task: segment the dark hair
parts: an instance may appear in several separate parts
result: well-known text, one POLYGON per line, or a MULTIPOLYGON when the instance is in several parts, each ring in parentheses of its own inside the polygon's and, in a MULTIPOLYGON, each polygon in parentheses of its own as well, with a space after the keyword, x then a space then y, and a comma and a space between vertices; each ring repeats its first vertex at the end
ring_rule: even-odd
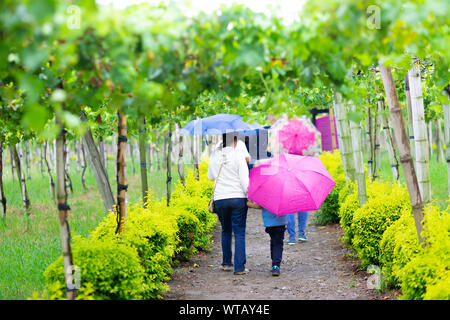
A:
POLYGON ((227 134, 225 133, 223 134, 222 135, 223 143, 223 147, 230 146, 235 142, 237 141, 237 133, 234 134, 234 137, 233 142, 229 141, 227 141, 227 134))

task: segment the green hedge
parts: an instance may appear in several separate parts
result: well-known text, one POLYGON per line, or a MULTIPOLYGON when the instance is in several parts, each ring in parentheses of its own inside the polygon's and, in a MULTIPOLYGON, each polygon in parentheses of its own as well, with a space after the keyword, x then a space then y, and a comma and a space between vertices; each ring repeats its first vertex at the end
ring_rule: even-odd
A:
MULTIPOLYGON (((214 184, 206 178, 205 169, 208 165, 206 160, 201 166, 200 176, 198 181, 189 173, 185 185, 178 184, 172 198, 170 207, 166 206, 165 199, 153 199, 150 194, 145 204, 137 203, 128 207, 125 231, 120 234, 115 233, 117 224, 115 213, 111 212, 85 240, 78 236, 73 243, 73 263, 81 269, 81 286, 77 293, 79 299, 149 299, 162 298, 161 294, 168 289, 167 283, 172 273, 172 266, 180 261, 188 261, 197 250, 208 250, 211 244, 211 234, 217 222, 217 217, 208 211, 208 204, 214 184)), ((46 288, 41 294, 34 293, 31 299, 65 299, 65 289, 62 256, 45 270, 46 288)))
MULTIPOLYGON (((354 249, 360 258, 362 266, 366 267, 370 264, 378 264, 381 268, 385 285, 401 288, 402 292, 400 299, 435 299, 450 300, 450 294, 450 216, 450 205, 444 212, 435 206, 430 205, 425 208, 425 217, 423 222, 424 230, 422 234, 426 241, 424 246, 420 246, 410 205, 408 191, 405 187, 397 183, 390 183, 377 181, 366 181, 368 202, 359 208, 357 189, 355 184, 348 183, 339 189, 338 196, 330 193, 329 202, 325 201, 323 211, 325 218, 332 218, 333 214, 331 210, 338 208, 339 222, 344 232, 342 239, 345 244, 354 249)), ((342 181, 342 171, 337 169, 343 163, 335 156, 326 155, 323 163, 335 180, 342 181)))
MULTIPOLYGON (((145 272, 142 266, 136 249, 120 243, 101 241, 94 239, 83 239, 80 237, 76 237, 73 244, 73 249, 72 253, 74 265, 78 266, 80 271, 81 287, 78 291, 79 298, 84 299, 99 299, 103 300, 118 299, 141 299, 146 290, 144 278, 145 272)), ((44 273, 45 278, 48 288, 43 294, 43 299, 65 299, 65 284, 63 259, 61 255, 53 264, 48 267, 44 273)))

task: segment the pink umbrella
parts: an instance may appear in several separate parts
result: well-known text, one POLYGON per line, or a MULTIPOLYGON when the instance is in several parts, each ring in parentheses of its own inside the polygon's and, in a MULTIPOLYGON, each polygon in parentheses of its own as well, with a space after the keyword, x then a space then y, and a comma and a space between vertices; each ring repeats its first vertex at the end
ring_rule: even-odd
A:
POLYGON ((310 125, 306 120, 301 118, 299 119, 291 119, 278 131, 277 140, 286 151, 291 154, 302 155, 309 150, 311 146, 317 145, 317 138, 321 139, 318 132, 311 123, 310 125))
POLYGON ((268 210, 277 215, 282 215, 302 211, 318 210, 325 199, 334 186, 335 182, 318 157, 292 155, 290 154, 282 153, 259 166, 254 168, 250 172, 250 181, 249 185, 248 198, 268 210))

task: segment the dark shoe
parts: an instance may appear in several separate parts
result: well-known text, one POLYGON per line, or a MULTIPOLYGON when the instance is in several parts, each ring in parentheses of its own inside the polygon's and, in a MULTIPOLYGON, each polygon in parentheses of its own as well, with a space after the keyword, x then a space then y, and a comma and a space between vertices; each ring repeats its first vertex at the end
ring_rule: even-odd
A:
POLYGON ((279 276, 280 274, 280 268, 277 266, 273 266, 272 269, 272 276, 279 276))

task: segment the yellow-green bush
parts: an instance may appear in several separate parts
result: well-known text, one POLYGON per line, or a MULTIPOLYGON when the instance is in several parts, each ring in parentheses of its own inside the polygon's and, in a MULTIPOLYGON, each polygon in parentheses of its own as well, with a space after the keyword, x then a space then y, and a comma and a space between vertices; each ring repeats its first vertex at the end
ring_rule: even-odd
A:
POLYGON ((346 186, 344 169, 341 160, 339 151, 335 150, 333 153, 329 152, 325 152, 318 156, 321 161, 336 183, 334 187, 329 194, 322 204, 320 208, 314 217, 314 222, 317 224, 322 225, 330 223, 335 223, 339 222, 339 216, 338 214, 340 206, 339 198, 339 194, 342 188, 346 186))
POLYGON ((418 237, 416 231, 414 219, 410 207, 408 206, 404 208, 400 218, 390 226, 385 231, 380 242, 380 262, 382 266, 383 275, 387 285, 393 287, 395 287, 399 285, 400 272, 405 265, 420 252, 421 248, 419 244, 418 237))
MULTIPOLYGON (((379 264, 379 243, 387 227, 400 218, 403 209, 410 206, 409 195, 407 191, 404 187, 394 183, 390 189, 389 194, 381 194, 377 196, 370 197, 367 203, 360 208, 356 210, 353 216, 351 227, 353 235, 352 242, 352 246, 357 252, 361 260, 361 264, 365 267, 371 264, 379 264)), ((379 190, 377 188, 376 194, 379 190)))
POLYGON ((145 208, 139 203, 128 208, 125 231, 120 234, 115 233, 117 223, 115 213, 110 213, 91 234, 91 238, 111 242, 119 242, 136 249, 139 255, 141 263, 146 273, 145 277, 147 285, 147 289, 144 297, 157 298, 161 292, 167 289, 166 281, 170 279, 171 271, 171 263, 175 252, 177 240, 176 237, 177 230, 176 225, 176 217, 161 210, 152 210, 152 208, 145 208))
POLYGON ((450 214, 448 210, 440 211, 438 207, 434 206, 428 206, 425 211, 424 222, 424 228, 422 236, 425 240, 425 245, 421 253, 416 256, 401 270, 400 275, 402 294, 401 299, 413 300, 437 298, 447 295, 449 290, 449 283, 448 279, 450 267, 450 214))
POLYGON ((163 198, 159 201, 152 200, 150 197, 147 206, 148 210, 161 213, 164 216, 171 216, 176 218, 176 240, 177 242, 176 247, 175 259, 179 261, 188 261, 196 251, 195 242, 201 232, 201 222, 194 214, 178 206, 174 206, 173 204, 169 207, 166 206, 166 202, 163 198))
POLYGON ((450 270, 446 270, 440 279, 436 280, 434 284, 428 286, 427 288, 423 299, 426 300, 450 300, 450 270))
MULTIPOLYGON (((351 247, 353 239, 354 233, 352 226, 353 218, 354 214, 359 208, 358 192, 356 183, 348 183, 349 187, 342 188, 339 195, 339 200, 342 201, 339 211, 340 224, 344 232, 343 241, 345 244, 351 247)), ((397 183, 389 183, 378 180, 372 181, 367 178, 366 183, 367 202, 370 202, 371 200, 383 195, 389 195, 393 189, 403 188, 402 190, 406 190, 397 183)))
MULTIPOLYGON (((144 270, 140 263, 136 249, 114 241, 108 242, 101 241, 94 239, 83 239, 80 237, 75 237, 72 252, 74 265, 78 266, 80 271, 81 288, 78 292, 80 298, 86 299, 90 298, 103 300, 116 299, 141 299, 146 290, 144 278, 144 270)), ((49 266, 44 273, 47 285, 47 289, 44 293, 44 299, 65 299, 65 284, 63 258, 61 255, 56 261, 49 266)))
POLYGON ((318 157, 321 161, 336 183, 336 185, 345 185, 346 181, 345 174, 339 150, 334 150, 334 152, 324 152, 320 155, 318 157))
POLYGON ((212 196, 214 183, 207 178, 208 160, 204 158, 199 166, 199 179, 197 180, 194 176, 191 170, 186 176, 184 187, 180 182, 176 187, 171 198, 171 207, 188 211, 189 212, 196 216, 200 223, 198 227, 199 229, 194 239, 194 246, 199 249, 207 250, 211 243, 211 233, 216 225, 217 223, 217 216, 208 211, 208 205, 212 196))
MULTIPOLYGON (((207 160, 200 165, 200 175, 198 181, 191 173, 187 175, 185 186, 179 183, 173 193, 170 207, 167 207, 164 199, 156 200, 149 194, 144 207, 142 201, 128 207, 124 231, 116 235, 117 220, 115 212, 109 213, 87 239, 77 238, 73 245, 74 263, 82 269, 82 279, 81 288, 77 291, 79 299, 126 299, 161 298, 160 294, 167 289, 166 281, 170 279, 173 262, 189 259, 197 249, 207 249, 211 243, 211 233, 217 222, 217 217, 208 211, 208 205, 213 189, 213 182, 209 181, 206 176, 208 165, 207 160)), ((47 289, 41 295, 34 294, 31 299, 65 299, 64 275, 62 269, 62 258, 60 258, 46 270, 47 289)))

